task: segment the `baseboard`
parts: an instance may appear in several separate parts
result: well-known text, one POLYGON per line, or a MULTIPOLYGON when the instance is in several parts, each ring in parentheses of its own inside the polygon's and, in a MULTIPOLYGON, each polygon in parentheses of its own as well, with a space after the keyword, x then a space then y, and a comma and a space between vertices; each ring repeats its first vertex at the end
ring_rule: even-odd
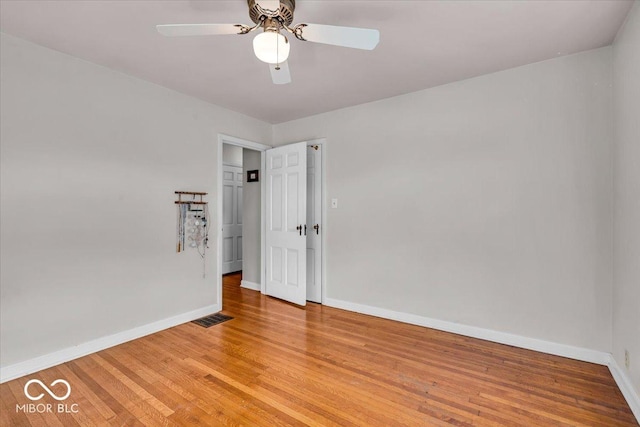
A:
POLYGON ((218 312, 222 309, 219 304, 215 304, 178 315, 111 335, 106 336, 84 343, 31 359, 4 367, 0 367, 0 383, 14 379, 82 357, 86 355, 130 341, 148 335, 218 312))
POLYGON ((517 347, 602 365, 609 365, 610 354, 608 353, 562 344, 507 333, 430 318, 412 314, 406 313, 329 298, 322 301, 325 305, 369 315, 430 328, 517 347))
POLYGON ((261 291, 261 286, 260 284, 244 280, 241 280, 241 287, 247 289, 258 291, 261 291))
POLYGON ((615 381, 630 407, 630 408, 639 424, 640 422, 640 396, 633 386, 631 381, 624 370, 618 365, 613 355, 610 355, 610 359, 608 365, 610 371, 615 381))

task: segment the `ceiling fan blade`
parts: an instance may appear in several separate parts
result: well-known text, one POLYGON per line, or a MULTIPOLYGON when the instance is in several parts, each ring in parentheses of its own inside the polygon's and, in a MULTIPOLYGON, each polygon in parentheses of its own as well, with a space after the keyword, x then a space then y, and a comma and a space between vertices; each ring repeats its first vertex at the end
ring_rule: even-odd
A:
POLYGON ((314 42, 359 49, 372 50, 376 47, 379 41, 379 30, 371 29, 314 24, 299 24, 296 28, 300 33, 303 40, 314 42))
POLYGON ((241 34, 243 33, 242 28, 247 26, 240 24, 160 24, 162 25, 155 25, 158 32, 165 36, 187 36, 210 35, 220 35, 241 34))
POLYGON ((276 64, 269 64, 269 66, 273 83, 278 85, 291 83, 291 77, 289 69, 288 63, 286 61, 278 65, 276 64), (277 66, 280 69, 276 69, 277 66))

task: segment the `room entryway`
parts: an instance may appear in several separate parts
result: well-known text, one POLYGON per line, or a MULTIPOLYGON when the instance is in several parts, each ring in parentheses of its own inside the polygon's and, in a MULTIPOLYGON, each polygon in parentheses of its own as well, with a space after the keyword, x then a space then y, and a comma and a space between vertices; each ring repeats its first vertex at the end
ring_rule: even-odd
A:
POLYGON ((220 233, 218 238, 220 276, 235 272, 242 272, 241 286, 300 305, 305 305, 307 301, 321 303, 323 296, 323 243, 325 232, 323 205, 323 140, 297 143, 274 148, 221 135, 219 139, 219 167, 220 191, 218 196, 220 233), (252 166, 244 163, 249 153, 254 154, 252 166), (237 152, 235 164, 230 153, 237 152), (251 223, 253 228, 247 232, 251 223))

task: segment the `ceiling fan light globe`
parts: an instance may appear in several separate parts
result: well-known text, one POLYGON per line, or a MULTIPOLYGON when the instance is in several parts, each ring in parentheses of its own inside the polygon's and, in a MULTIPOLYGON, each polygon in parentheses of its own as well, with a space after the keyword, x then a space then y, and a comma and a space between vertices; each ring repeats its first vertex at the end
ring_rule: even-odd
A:
POLYGON ((254 53, 258 59, 266 63, 273 64, 277 64, 285 62, 289 55, 290 49, 290 45, 286 37, 276 32, 270 31, 266 31, 259 34, 253 40, 254 53))

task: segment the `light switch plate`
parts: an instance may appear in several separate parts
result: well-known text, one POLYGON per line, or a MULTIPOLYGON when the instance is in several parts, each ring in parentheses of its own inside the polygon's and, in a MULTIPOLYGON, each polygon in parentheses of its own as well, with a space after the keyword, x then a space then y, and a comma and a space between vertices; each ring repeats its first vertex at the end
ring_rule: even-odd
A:
POLYGON ((332 198, 331 201, 331 208, 335 209, 338 208, 338 199, 336 198, 332 198))

